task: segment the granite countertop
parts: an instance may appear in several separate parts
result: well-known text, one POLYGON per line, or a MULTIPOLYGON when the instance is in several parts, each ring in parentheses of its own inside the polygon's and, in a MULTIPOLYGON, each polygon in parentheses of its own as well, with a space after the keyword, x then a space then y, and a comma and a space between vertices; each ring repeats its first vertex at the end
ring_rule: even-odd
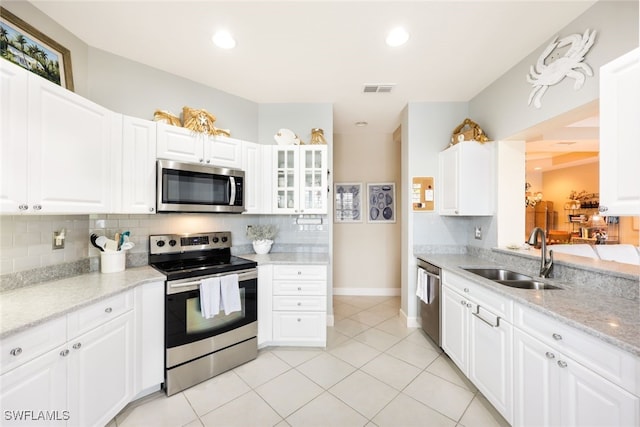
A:
POLYGON ((415 254, 418 258, 464 277, 505 296, 509 297, 516 302, 546 314, 566 324, 576 328, 635 355, 640 357, 640 302, 633 300, 607 295, 591 289, 578 288, 579 284, 563 285, 562 281, 551 279, 543 280, 564 289, 558 290, 529 290, 507 287, 466 271, 462 267, 504 267, 516 271, 517 269, 474 256, 461 254, 452 255, 434 254, 415 254))
POLYGON ((166 277, 150 266, 127 268, 124 272, 104 274, 96 272, 48 282, 16 289, 0 293, 0 339, 89 305, 93 303, 146 283, 158 281, 164 282, 166 277))
POLYGON ((326 253, 304 253, 286 252, 284 253, 270 253, 262 255, 256 254, 246 254, 240 255, 240 257, 258 262, 258 265, 275 264, 321 264, 325 265, 329 264, 329 255, 326 253))

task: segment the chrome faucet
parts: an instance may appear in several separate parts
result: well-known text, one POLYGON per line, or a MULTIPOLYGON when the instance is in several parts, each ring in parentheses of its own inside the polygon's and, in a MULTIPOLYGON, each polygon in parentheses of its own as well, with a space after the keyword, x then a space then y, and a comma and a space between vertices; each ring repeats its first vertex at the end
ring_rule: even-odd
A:
POLYGON ((528 240, 528 244, 535 246, 539 235, 541 239, 541 252, 540 273, 540 277, 544 278, 548 278, 551 273, 553 266, 553 252, 551 249, 549 252, 549 259, 546 258, 546 238, 545 231, 539 227, 535 227, 532 232, 528 240))

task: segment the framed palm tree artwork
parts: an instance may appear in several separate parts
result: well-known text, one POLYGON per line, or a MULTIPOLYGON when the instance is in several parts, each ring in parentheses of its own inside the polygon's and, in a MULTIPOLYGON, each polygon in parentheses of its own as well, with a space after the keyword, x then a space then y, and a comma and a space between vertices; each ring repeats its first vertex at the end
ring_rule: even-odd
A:
POLYGON ((0 7, 0 54, 3 59, 14 63, 44 78, 70 90, 74 91, 70 51, 32 26, 2 7, 0 7))

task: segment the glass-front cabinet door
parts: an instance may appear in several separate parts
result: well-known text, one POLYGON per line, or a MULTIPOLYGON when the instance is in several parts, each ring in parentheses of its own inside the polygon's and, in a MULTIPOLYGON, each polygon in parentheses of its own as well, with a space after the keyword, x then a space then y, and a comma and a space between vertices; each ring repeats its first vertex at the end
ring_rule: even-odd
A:
POLYGON ((310 145, 308 146, 274 146, 274 198, 273 209, 274 213, 313 214, 327 214, 327 146, 310 145))
POLYGON ((298 173, 299 155, 297 146, 280 147, 275 147, 274 166, 275 180, 274 185, 275 189, 274 212, 283 213, 295 213, 299 210, 298 197, 299 178, 298 173))
POLYGON ((327 188, 327 146, 310 145, 300 147, 301 167, 301 197, 300 204, 302 213, 327 213, 327 199, 328 195, 327 188))

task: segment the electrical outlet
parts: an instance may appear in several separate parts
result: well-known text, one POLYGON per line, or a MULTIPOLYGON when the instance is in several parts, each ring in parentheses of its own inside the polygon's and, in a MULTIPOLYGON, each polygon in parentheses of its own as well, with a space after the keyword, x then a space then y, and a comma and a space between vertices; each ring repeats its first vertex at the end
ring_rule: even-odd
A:
POLYGON ((482 231, 481 227, 475 227, 475 239, 481 240, 482 238, 482 231))
POLYGON ((60 232, 53 231, 53 235, 52 248, 54 250, 60 249, 64 249, 65 245, 65 235, 64 231, 60 232))

